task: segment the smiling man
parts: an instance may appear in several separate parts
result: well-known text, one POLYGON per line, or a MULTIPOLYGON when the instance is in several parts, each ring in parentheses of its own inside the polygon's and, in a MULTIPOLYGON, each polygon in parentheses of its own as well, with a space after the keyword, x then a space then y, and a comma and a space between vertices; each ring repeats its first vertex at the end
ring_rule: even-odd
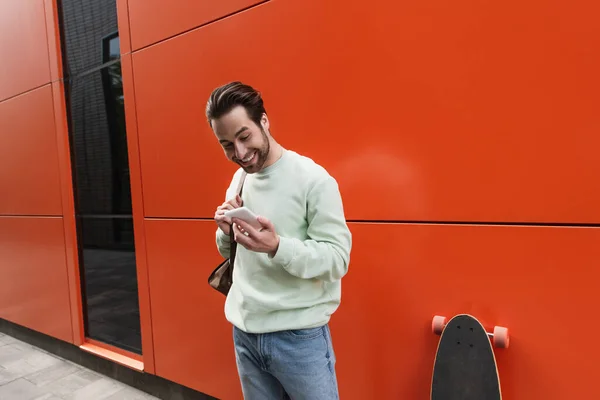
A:
POLYGON ((331 316, 339 306, 341 298, 341 280, 348 270, 352 239, 345 218, 341 196, 336 180, 322 167, 309 158, 282 147, 272 136, 268 117, 260 93, 248 85, 232 82, 214 90, 207 103, 206 116, 227 158, 241 167, 234 175, 227 191, 224 203, 217 207, 214 219, 217 223, 216 244, 222 256, 229 257, 230 245, 229 232, 233 229, 237 248, 232 286, 225 302, 225 316, 233 324, 236 360, 244 397, 248 400, 290 399, 338 399, 335 358, 329 324, 331 316), (223 213, 243 205, 258 215, 261 229, 255 229, 240 219, 229 220, 223 213), (246 174, 241 199, 235 192, 244 170, 246 174))

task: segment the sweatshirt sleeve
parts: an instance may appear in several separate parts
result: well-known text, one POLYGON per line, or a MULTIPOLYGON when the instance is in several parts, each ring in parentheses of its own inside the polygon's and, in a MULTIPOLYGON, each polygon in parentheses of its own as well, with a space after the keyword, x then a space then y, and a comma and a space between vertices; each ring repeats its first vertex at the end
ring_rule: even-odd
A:
POLYGON ((280 265, 292 275, 306 279, 318 279, 328 282, 340 280, 348 271, 352 239, 351 233, 346 223, 341 196, 339 190, 338 185, 334 178, 329 175, 325 178, 320 180, 309 192, 307 198, 307 205, 308 239, 303 241, 295 238, 280 237, 280 243, 273 260, 276 264, 280 265))
MULTIPOLYGON (((221 256, 225 258, 229 258, 230 256, 231 241, 229 235, 225 234, 218 226, 216 232, 216 242, 217 248, 221 256)), ((237 187, 240 178, 242 170, 238 168, 238 170, 234 175, 230 184, 226 192, 225 201, 226 201, 232 198, 236 195, 235 191, 237 187)))
POLYGON ((227 235, 217 226, 216 236, 216 240, 217 248, 220 254, 224 258, 229 258, 230 256, 231 243, 229 235, 227 235))

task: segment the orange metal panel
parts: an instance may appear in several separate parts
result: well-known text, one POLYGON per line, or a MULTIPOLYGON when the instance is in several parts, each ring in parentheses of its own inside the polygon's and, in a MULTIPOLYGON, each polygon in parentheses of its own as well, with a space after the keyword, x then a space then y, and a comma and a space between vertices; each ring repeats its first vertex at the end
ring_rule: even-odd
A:
POLYGON ((72 342, 72 334, 66 270, 65 249, 62 221, 61 217, 12 217, 0 216, 0 317, 65 341, 72 342))
POLYGON ((230 0, 208 1, 186 0, 174 0, 167 2, 160 0, 128 0, 130 17, 132 46, 135 50, 225 16, 259 3, 266 0, 230 0))
POLYGON ((155 368, 158 375, 222 399, 233 399, 242 398, 235 363, 231 325, 225 320, 223 308, 225 297, 211 288, 206 283, 208 275, 221 260, 214 245, 215 224, 211 221, 175 220, 146 220, 146 234, 155 349, 155 368))
POLYGON ((119 32, 120 42, 120 50, 121 54, 126 54, 131 52, 131 41, 129 19, 128 0, 116 0, 119 32))
POLYGON ((50 73, 47 44, 44 0, 2 0, 0 4, 0 50, 2 54, 2 68, 0 68, 0 101, 30 90, 50 82, 50 73))
MULTIPOLYGON (((466 311, 481 319, 488 330, 497 325, 508 327, 511 335, 510 348, 496 350, 503 393, 507 399, 537 399, 554 400, 587 398, 596 391, 597 361, 600 349, 590 344, 590 339, 600 328, 600 320, 596 319, 600 252, 600 228, 568 228, 497 226, 350 224, 355 243, 349 273, 344 280, 342 305, 332 320, 332 334, 338 362, 338 375, 342 399, 423 399, 428 397, 435 352, 439 338, 431 333, 431 321, 434 314, 449 316, 466 311)), ((200 309, 201 303, 188 304, 187 309, 200 309)), ((196 243, 206 243, 204 237, 196 236, 196 243)))
MULTIPOLYGON (((274 135, 285 146, 309 156, 325 166, 340 182, 348 218, 356 220, 600 222, 600 166, 596 154, 600 144, 600 97, 600 53, 595 50, 600 32, 595 16, 600 15, 600 3, 583 0, 567 3, 524 2, 483 3, 471 0, 457 4, 437 0, 428 3, 375 0, 366 7, 364 1, 326 2, 319 0, 272 1, 134 54, 135 78, 146 216, 212 216, 232 172, 204 119, 204 106, 212 88, 231 80, 244 80, 263 91, 274 135)), ((132 12, 143 1, 130 1, 133 29, 136 17, 156 28, 149 14, 157 9, 147 6, 145 14, 132 12)))
POLYGON ((138 140, 138 133, 136 117, 135 94, 133 80, 133 72, 131 54, 121 56, 122 65, 123 87, 125 103, 126 123, 132 201, 136 254, 136 262, 140 317, 143 357, 145 372, 155 373, 154 348, 152 325, 152 313, 150 297, 149 276, 146 248, 146 239, 144 215, 144 201, 142 195, 142 184, 138 140))
MULTIPOLYGON (((349 274, 345 279, 342 305, 331 321, 337 359, 341 397, 346 399, 423 398, 428 394, 436 346, 439 338, 431 333, 431 319, 434 314, 451 315, 464 312, 475 314, 490 330, 495 325, 508 326, 511 333, 511 348, 496 351, 505 397, 546 399, 583 398, 594 390, 594 360, 600 353, 588 345, 589 334, 600 329, 600 323, 589 316, 595 312, 595 285, 600 277, 595 267, 600 259, 600 228, 432 225, 351 224, 355 245, 349 274), (586 322, 586 329, 574 333, 572 326, 553 323, 559 315, 586 322)), ((210 221, 176 220, 146 220, 157 374, 220 398, 240 398, 232 348, 230 325, 224 320, 222 296, 206 286, 206 277, 220 260, 214 249, 214 223, 210 221)))
POLYGON ((62 70, 62 64, 61 60, 62 56, 60 44, 61 42, 58 15, 58 11, 56 3, 56 0, 44 0, 45 14, 48 47, 49 62, 51 78, 52 83, 62 78, 63 71, 62 70))
MULTIPOLYGON (((133 364, 137 366, 137 367, 141 366, 142 368, 135 368, 138 369, 143 370, 143 358, 141 355, 123 349, 100 341, 89 338, 86 338, 85 343, 81 347, 87 347, 88 349, 92 349, 96 347, 100 347, 108 353, 112 353, 114 355, 118 355, 122 357, 121 362, 125 361, 130 360, 129 364, 133 364), (134 360, 140 363, 133 363, 134 360)), ((133 365, 129 365, 125 364, 130 367, 134 367, 133 365)), ((104 357, 108 358, 106 354, 104 357)))
POLYGON ((75 222, 74 196, 73 192, 69 137, 67 121, 65 97, 64 91, 62 57, 61 40, 57 2, 53 0, 44 0, 47 35, 47 42, 52 82, 51 88, 53 107, 53 117, 56 136, 55 141, 57 152, 59 177, 60 181, 60 192, 63 220, 63 228, 65 243, 66 266, 72 330, 72 341, 76 346, 84 343, 84 326, 83 319, 77 241, 77 234, 75 222))
POLYGON ((9 215, 62 215, 57 149, 54 122, 53 103, 51 86, 47 85, 33 91, 0 103, 0 129, 2 140, 0 148, 0 185, 2 192, 0 199, 0 214, 9 215))
POLYGON ((62 202, 63 225, 66 250, 66 258, 71 317, 74 345, 80 345, 84 343, 84 327, 82 309, 79 265, 73 189, 72 181, 70 150, 69 137, 65 104, 64 85, 62 81, 52 82, 52 93, 54 108, 54 124, 56 128, 56 144, 60 177, 60 193, 62 202))
POLYGON ((144 364, 142 360, 142 357, 137 354, 126 351, 107 344, 86 338, 86 342, 79 347, 83 350, 91 353, 124 366, 133 369, 140 371, 144 371, 144 364))

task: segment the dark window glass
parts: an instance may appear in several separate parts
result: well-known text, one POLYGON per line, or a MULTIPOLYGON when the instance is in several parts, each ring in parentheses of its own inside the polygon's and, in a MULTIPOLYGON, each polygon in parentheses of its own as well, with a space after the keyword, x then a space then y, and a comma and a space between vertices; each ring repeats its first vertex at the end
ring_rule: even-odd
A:
POLYGON ((101 69, 73 78, 68 86, 71 127, 71 144, 80 248, 80 261, 85 307, 86 333, 88 337, 137 353, 141 353, 141 340, 131 197, 123 95, 120 62, 115 62, 101 69))
POLYGON ((87 337, 136 353, 141 354, 141 340, 129 166, 120 55, 120 43, 117 23, 116 0, 63 0, 58 2, 60 7, 65 89, 67 102, 78 238, 84 320, 87 337))
POLYGON ((76 199, 79 213, 86 214, 132 214, 127 140, 125 127, 124 104, 120 62, 116 62, 98 71, 73 79, 70 88, 70 106, 73 153, 75 157, 74 162, 77 191, 76 199))
MULTIPOLYGON (((62 19, 64 34, 64 45, 66 56, 66 69, 70 75, 75 75, 105 63, 104 39, 118 32, 116 4, 116 0, 61 0, 62 19)), ((113 53, 119 41, 113 43, 113 53)), ((115 51, 118 53, 118 46, 115 51)))
POLYGON ((133 240, 133 222, 131 217, 109 217, 103 218, 79 216, 80 234, 80 265, 82 265, 86 310, 86 330, 89 337, 129 351, 141 354, 141 345, 140 322, 134 245, 133 240))
POLYGON ((115 33, 103 39, 103 61, 106 63, 120 58, 120 43, 118 33, 115 33))

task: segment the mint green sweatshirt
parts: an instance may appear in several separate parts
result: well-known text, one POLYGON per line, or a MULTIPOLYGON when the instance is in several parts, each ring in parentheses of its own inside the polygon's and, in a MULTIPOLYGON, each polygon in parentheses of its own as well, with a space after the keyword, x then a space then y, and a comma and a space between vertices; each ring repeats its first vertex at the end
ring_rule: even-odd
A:
MULTIPOLYGON (((274 225, 280 240, 278 251, 272 259, 267 254, 250 251, 238 244, 236 254, 232 286, 225 302, 225 313, 227 320, 243 331, 251 333, 263 333, 283 330, 313 328, 327 323, 341 302, 341 280, 348 270, 352 240, 351 234, 345 220, 342 201, 336 180, 323 168, 310 159, 289 150, 284 150, 282 157, 270 166, 257 173, 247 175, 242 194, 243 204, 256 214, 268 218, 274 225)), ((216 235, 217 248, 223 257, 229 257, 230 245, 229 237, 218 227, 216 235)), ((240 168, 234 175, 226 194, 226 200, 233 198, 242 172, 240 168)))

